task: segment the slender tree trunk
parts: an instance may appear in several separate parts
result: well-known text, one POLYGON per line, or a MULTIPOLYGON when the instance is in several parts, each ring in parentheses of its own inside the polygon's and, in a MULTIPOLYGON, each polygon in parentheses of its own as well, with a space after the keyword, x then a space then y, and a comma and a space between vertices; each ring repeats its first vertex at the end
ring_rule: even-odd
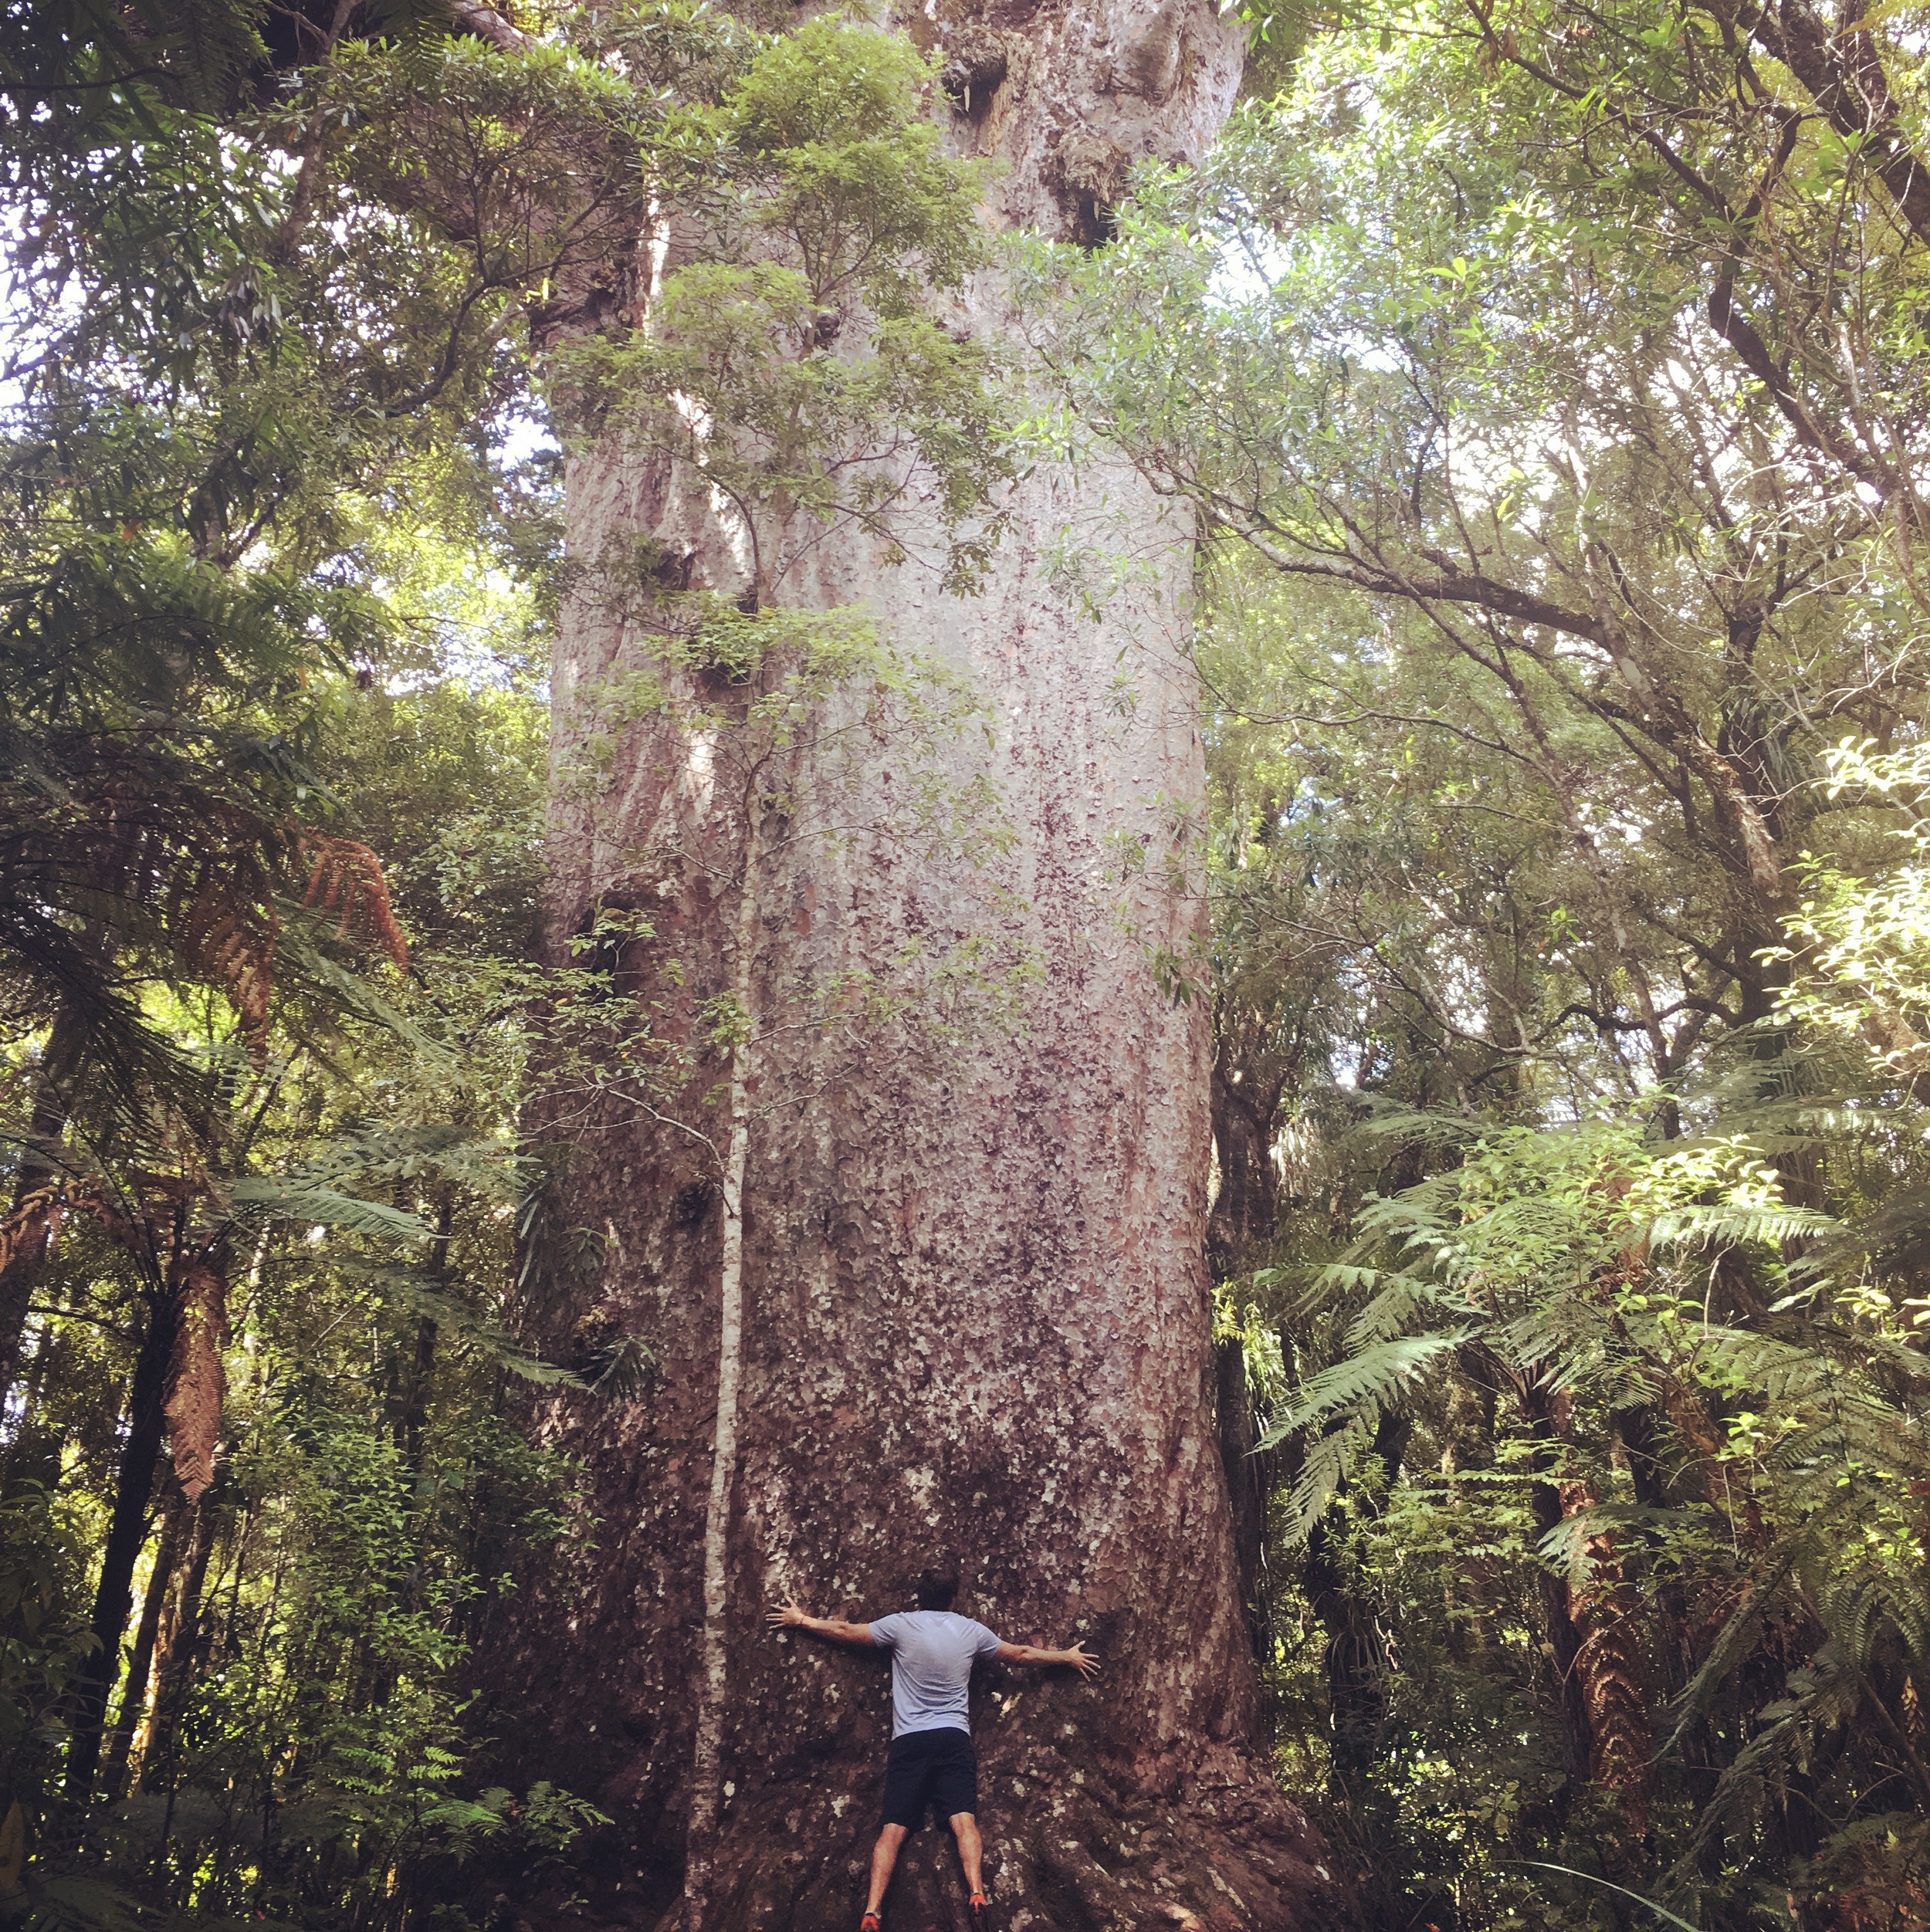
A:
MULTIPOLYGON (((1388 1652, 1371 1603, 1362 1596, 1336 1550, 1328 1525, 1316 1524, 1307 1541, 1302 1576, 1311 1607, 1328 1635, 1325 1659, 1329 1693, 1332 1796, 1350 1808, 1367 1829, 1363 1836, 1375 1849, 1383 1849, 1395 1809, 1380 1780, 1387 1725, 1388 1652)), ((1413 1424, 1406 1418, 1387 1413, 1380 1418, 1373 1449, 1388 1487, 1396 1480, 1413 1424)))
MULTIPOLYGON (((1410 1924, 1414 1901, 1404 1896, 1407 1877, 1398 1849, 1398 1805, 1382 1776, 1389 1717, 1388 1690, 1390 1659, 1374 1609, 1335 1539, 1341 1512, 1337 1509, 1313 1526, 1299 1555, 1298 1578, 1310 1609, 1326 1636, 1322 1661, 1326 1680, 1329 1759, 1327 1792, 1332 1840, 1354 1869, 1365 1921, 1373 1926, 1410 1924)), ((1382 1473, 1373 1479, 1376 1487, 1395 1482, 1413 1426, 1410 1419, 1383 1412, 1376 1429, 1373 1452, 1382 1473)), ((1298 1436, 1288 1439, 1278 1452, 1288 1481, 1297 1480, 1305 1443, 1298 1436)))
MULTIPOLYGON (((408 1366, 396 1429, 397 1444, 410 1477, 411 1493, 420 1478, 439 1331, 437 1321, 425 1315, 418 1321, 411 1359, 408 1366)), ((453 1190, 445 1186, 436 1200, 435 1238, 430 1243, 425 1271, 439 1289, 446 1289, 449 1278, 449 1254, 454 1223, 453 1190)))
POLYGON ((225 1557, 222 1569, 218 1572, 217 1592, 225 1582, 227 1589, 227 1602, 218 1639, 211 1629, 207 1654, 210 1660, 228 1658, 237 1653, 240 1598, 245 1578, 246 1560, 261 1498, 252 1495, 235 1522, 232 1546, 233 1566, 232 1575, 225 1575, 225 1557))
POLYGON ((1240 1591, 1257 1663, 1265 1666, 1273 1642, 1272 1612, 1267 1568, 1268 1501, 1278 1473, 1278 1451, 1254 1452, 1261 1433, 1251 1392, 1244 1341, 1237 1335, 1217 1343, 1215 1351, 1217 1412, 1222 1458, 1227 1489, 1240 1591))
MULTIPOLYGON (((830 531, 780 594, 817 607, 863 605, 885 635, 968 678, 986 703, 1011 849, 939 864, 883 836, 778 844, 753 868, 724 820, 713 741, 652 719, 609 736, 601 705, 655 649, 602 560, 635 557, 640 540, 690 560, 692 587, 733 599, 760 588, 701 479, 610 439, 568 452, 566 542, 580 564, 555 663, 549 929, 557 959, 608 905, 648 906, 655 932, 623 962, 653 1026, 674 1029, 734 990, 747 1012, 775 1013, 793 985, 887 973, 900 958, 984 935, 1038 962, 1022 1029, 982 1034, 940 1064, 910 1027, 850 1043, 798 1027, 703 1066, 687 1098, 726 1152, 721 1168, 690 1134, 611 1111, 573 1147, 557 1221, 604 1237, 600 1274, 557 1255, 527 1318, 536 1341, 561 1349, 592 1309, 648 1345, 657 1379, 637 1400, 560 1396, 546 1410, 547 1437, 585 1467, 599 1525, 594 1551, 530 1575, 485 1636, 482 1680, 503 1690, 520 1775, 551 1774, 614 1816, 591 1909, 608 1922, 719 1932, 815 1932, 855 1917, 888 1731, 882 1659, 769 1634, 766 1604, 795 1592, 820 1609, 863 1616, 902 1607, 912 1576, 935 1556, 960 1565, 965 1609, 1014 1640, 1089 1643, 1106 1661, 1101 1682, 997 1671, 973 1693, 989 1876, 1012 1932, 1144 1923, 1254 1932, 1344 1926, 1317 1841, 1275 1783, 1264 1748, 1216 1420, 1206 1271, 1208 1016, 1162 991, 1160 957, 1194 958, 1205 936, 1194 824, 1204 782, 1189 645, 1192 524, 1102 450, 1038 468, 1014 489, 1006 536, 976 597, 946 591, 923 540, 895 563, 871 536, 830 531), (1095 607, 1068 585, 1067 550, 1131 560, 1095 607), (596 790, 574 776, 597 745, 615 749, 596 790), (1122 881, 1116 855, 1129 845, 1148 859, 1122 881)), ((914 19, 923 44, 975 34, 972 113, 950 121, 957 147, 1001 158, 997 222, 1092 241, 1133 160, 1197 157, 1232 102, 1241 32, 1209 0, 1040 5, 989 27, 914 19)), ((923 1834, 909 1845, 890 1904, 897 1924, 957 1927, 963 1902, 950 1848, 923 1834)), ((955 327, 1008 344, 1021 327, 1000 276, 988 272, 958 303, 955 327)), ((880 800, 910 791, 917 771, 888 755, 866 778, 880 800)), ((945 749, 946 776, 963 783, 987 770, 977 739, 945 749)))
POLYGON ((744 1031, 730 1053, 722 1192, 723 1217, 716 1401, 703 1547, 703 1629, 692 1758, 689 1854, 685 1883, 692 1925, 701 1925, 708 1911, 722 1784, 722 1744, 728 1676, 728 1528, 738 1465, 738 1421, 743 1372, 743 1213, 750 1130, 749 1089, 754 1039, 754 963, 758 928, 761 804, 753 795, 750 804, 731 964, 731 999, 744 1031))
MULTIPOLYGON (((1556 1810, 1564 1820, 1575 1795, 1591 1777, 1596 1751, 1583 1674, 1577 1666, 1585 1637, 1574 1617, 1569 1590, 1565 1579, 1539 1567, 1536 1582, 1542 1601, 1554 1697, 1564 1739, 1566 1781, 1556 1799, 1556 1810)), ((1554 1472, 1559 1455, 1552 1402, 1539 1383, 1523 1379, 1516 1382, 1516 1392, 1537 1446, 1529 1496, 1531 1510, 1539 1536, 1545 1537, 1564 1520, 1563 1500, 1554 1472)))
POLYGON ((149 1509, 163 1444, 166 1382, 178 1315, 175 1297, 170 1289, 154 1298, 138 1353, 129 1398, 127 1433, 122 1450, 90 1622, 96 1646, 76 1673, 66 1777, 69 1798, 84 1802, 93 1790, 107 1707, 119 1673, 120 1645, 132 1604, 132 1578, 149 1529, 149 1509))
POLYGON ((144 1603, 102 1785, 109 1798, 118 1797, 123 1788, 134 1738, 145 1716, 147 1695, 165 1602, 172 1581, 180 1544, 180 1528, 188 1510, 177 1490, 170 1497, 164 1514, 162 1531, 144 1603))
POLYGON ((1211 1087, 1212 1128, 1219 1169, 1219 1189, 1208 1223, 1207 1241, 1209 1266, 1217 1278, 1224 1279, 1254 1264, 1247 1258, 1258 1245, 1272 1237, 1278 1227, 1281 1203, 1280 1178, 1273 1154, 1273 1142, 1284 1088, 1280 1078, 1236 1064, 1224 1041, 1216 1054, 1211 1087))
POLYGON ((164 1610, 157 1637, 154 1669, 155 1693, 139 1744, 136 1786, 143 1792, 152 1788, 160 1756, 158 1744, 172 1734, 192 1671, 199 1636, 202 1598, 208 1564, 214 1546, 218 1510, 212 1492, 203 1495, 192 1507, 192 1524, 180 1589, 171 1608, 164 1610))

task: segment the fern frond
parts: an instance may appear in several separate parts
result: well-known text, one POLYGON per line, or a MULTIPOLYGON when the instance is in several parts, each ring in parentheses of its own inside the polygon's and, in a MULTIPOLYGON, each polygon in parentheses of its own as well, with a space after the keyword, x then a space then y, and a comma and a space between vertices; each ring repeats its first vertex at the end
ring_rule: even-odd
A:
POLYGON ((204 885, 188 903, 180 922, 180 942, 185 960, 194 972, 220 989, 234 1010, 243 1037, 257 1057, 265 1054, 275 986, 275 957, 279 934, 272 905, 258 905, 225 881, 213 881, 204 885))
POLYGON ((1383 1275, 1380 1290, 1350 1324, 1346 1331, 1345 1345, 1350 1354, 1357 1354, 1411 1330, 1417 1318, 1424 1314, 1444 1312, 1464 1317, 1478 1312, 1461 1298, 1448 1295, 1434 1284, 1414 1276, 1390 1272, 1383 1275))
POLYGON ((1797 1551, 1786 1548, 1743 1579, 1740 1599, 1719 1627, 1702 1661, 1674 1704, 1678 1721, 1668 1741, 1671 1748, 1678 1746, 1687 1729, 1707 1707, 1722 1683, 1747 1655, 1759 1636, 1766 1618, 1776 1605, 1782 1589, 1796 1567, 1797 1551))
POLYGON ((588 1385, 575 1372, 533 1355, 493 1317, 451 1294, 438 1279, 406 1267, 367 1265, 349 1260, 336 1264, 337 1272, 373 1284, 387 1302, 414 1318, 432 1320, 447 1339, 474 1348, 487 1359, 523 1380, 540 1386, 588 1388, 610 1395, 642 1386, 636 1379, 652 1358, 640 1342, 613 1382, 608 1381, 608 1369, 588 1385))
POLYGON ((1817 1734, 1852 1719, 1865 1693, 1863 1680, 1826 1645, 1806 1669, 1791 1677, 1789 1695, 1766 1707, 1760 1714, 1762 1726, 1725 1768, 1697 1822, 1695 1835, 1674 1876, 1688 1879, 1695 1860, 1722 1832, 1737 1839, 1752 1831, 1767 1809, 1772 1792, 1810 1758, 1817 1734))
POLYGON ((0 1272, 11 1267, 16 1257, 46 1247, 56 1234, 66 1206, 64 1192, 58 1184, 52 1183, 27 1192, 0 1221, 0 1272))
POLYGON ((1470 1146, 1478 1144, 1490 1129, 1486 1124, 1466 1118, 1417 1109, 1378 1095, 1363 1094, 1359 1098, 1367 1115, 1356 1129, 1363 1136, 1420 1142, 1437 1146, 1470 1146))
POLYGON ((1757 1206, 1719 1203, 1677 1207, 1659 1215, 1643 1230, 1641 1237, 1657 1252, 1681 1247, 1759 1244, 1775 1246, 1796 1240, 1819 1239, 1840 1233, 1842 1224, 1834 1216, 1790 1205, 1757 1206))
POLYGON ((1591 1543, 1615 1531, 1691 1528, 1708 1520, 1705 1511, 1598 1502, 1563 1518, 1539 1538, 1536 1553, 1546 1568, 1564 1577, 1572 1589, 1586 1589, 1591 1578, 1591 1543))
POLYGON ((337 1013, 351 1017, 385 1031, 432 1068, 454 1070, 459 1057, 449 1042, 438 1039, 385 997, 371 980, 349 970, 313 942, 312 933, 303 931, 300 922, 283 925, 279 956, 279 976, 285 992, 297 983, 337 1013))
POLYGON ((1390 1406, 1408 1382, 1468 1338, 1469 1329, 1396 1338, 1348 1358, 1319 1372, 1304 1385, 1299 1399, 1286 1409, 1256 1446, 1270 1448, 1289 1435, 1317 1425, 1336 1413, 1390 1406))
POLYGON ((231 1197, 237 1210, 269 1219, 330 1227, 377 1238, 405 1241, 434 1239, 435 1230, 419 1216, 400 1210, 386 1204, 350 1196, 319 1183, 266 1176, 244 1177, 234 1183, 231 1197))
POLYGON ((445 1121, 408 1125, 374 1124, 355 1127, 338 1135, 285 1175, 290 1182, 317 1181, 334 1186, 354 1176, 400 1181, 442 1180, 501 1199, 520 1199, 527 1186, 526 1164, 510 1142, 493 1136, 479 1137, 445 1121))
POLYGON ((1288 1542, 1303 1545, 1351 1474, 1359 1457, 1370 1450, 1373 1437, 1373 1414, 1356 1412, 1347 1415, 1336 1427, 1311 1440, 1304 1451, 1301 1467, 1288 1494, 1286 1529, 1288 1542))
POLYGON ((394 913, 386 879, 380 860, 370 848, 359 841, 310 831, 303 833, 299 849, 312 868, 303 902, 305 907, 336 916, 340 934, 359 930, 380 946, 401 972, 408 970, 408 946, 394 913))

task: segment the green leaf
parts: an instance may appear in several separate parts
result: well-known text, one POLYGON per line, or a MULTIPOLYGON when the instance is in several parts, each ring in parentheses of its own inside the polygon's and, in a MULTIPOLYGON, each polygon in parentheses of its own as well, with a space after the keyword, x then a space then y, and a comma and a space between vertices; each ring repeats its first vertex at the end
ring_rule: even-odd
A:
POLYGON ((435 1230, 419 1216, 381 1203, 350 1196, 319 1183, 290 1181, 272 1176, 247 1176, 234 1183, 231 1196, 238 1210, 266 1218, 325 1227, 376 1238, 412 1242, 435 1239, 435 1230))

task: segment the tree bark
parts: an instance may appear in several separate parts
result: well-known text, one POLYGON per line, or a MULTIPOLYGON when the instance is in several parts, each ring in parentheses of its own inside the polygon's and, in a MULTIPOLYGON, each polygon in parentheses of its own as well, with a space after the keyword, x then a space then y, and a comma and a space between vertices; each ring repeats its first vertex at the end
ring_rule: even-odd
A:
MULTIPOLYGON (((703 1542, 702 1668, 697 1691, 685 1887, 692 1923, 701 1924, 709 1910, 722 1791, 723 1728, 727 1714, 730 1589, 729 1531, 736 1477, 743 1360, 745 1193, 751 1121, 752 1040, 738 1039, 730 1051, 721 1196, 722 1246, 720 1272, 720 1337, 709 1486, 703 1542)), ((730 965, 730 986, 734 1007, 749 1027, 753 1013, 763 808, 753 796, 746 836, 730 965)))
MULTIPOLYGON (((1397 1808, 1380 1778, 1388 1727, 1388 1654, 1372 1604, 1360 1594, 1335 1543, 1333 1518, 1315 1525, 1306 1541, 1301 1578, 1311 1608, 1328 1635, 1324 1660, 1328 1683, 1332 1798, 1349 1809, 1364 1827, 1367 1843, 1384 1842, 1394 1823, 1397 1808)), ((1373 1451, 1382 1471, 1374 1481, 1392 1488, 1413 1427, 1410 1418, 1383 1412, 1376 1429, 1373 1451)))
POLYGON ((1215 1344, 1217 1415, 1224 1471, 1227 1487, 1239 1589, 1257 1663, 1264 1666, 1273 1646, 1271 1596, 1267 1559, 1268 1499, 1278 1477, 1280 1457, 1277 1450, 1254 1453, 1261 1431, 1251 1389, 1245 1342, 1237 1334, 1215 1344))
POLYGON ((1238 1064, 1229 1044, 1222 1040, 1216 1051, 1210 1086, 1212 1133, 1219 1166, 1219 1189, 1207 1229, 1208 1264, 1216 1278, 1224 1279, 1250 1264, 1248 1257, 1278 1231, 1281 1199, 1280 1175, 1274 1159, 1273 1145, 1285 1085, 1283 1076, 1255 1055, 1255 1065, 1238 1064))
MULTIPOLYGON (((1596 1758, 1596 1741, 1582 1674, 1576 1667, 1585 1638, 1574 1617, 1570 1592, 1565 1580, 1540 1566, 1536 1579, 1544 1610, 1552 1697, 1559 1714, 1564 1743, 1566 1783, 1555 1800, 1556 1810, 1564 1819, 1576 1792, 1590 1780, 1596 1758)), ((1531 1511, 1539 1537, 1545 1537, 1563 1522, 1564 1514, 1560 1489, 1552 1472, 1556 1464, 1557 1436, 1552 1399, 1539 1383, 1523 1379, 1515 1381, 1515 1391, 1537 1446, 1529 1495, 1531 1511)))
POLYGON ((158 1633, 154 1672, 156 1690, 139 1743, 135 1788, 145 1792, 155 1788, 157 1781, 173 1782, 171 1768, 164 1779, 156 1778, 169 1754, 157 1751, 162 1739, 171 1738, 193 1673, 201 1633, 202 1599, 208 1565, 215 1545, 218 1510, 212 1490, 192 1505, 192 1526, 180 1589, 170 1612, 164 1609, 158 1633))
POLYGON ((130 1386, 127 1436, 123 1446, 90 1622, 96 1646, 76 1672, 65 1785, 69 1798, 84 1803, 93 1791, 107 1704, 119 1673, 120 1644, 132 1605, 131 1580, 149 1530, 149 1509, 164 1440, 166 1383, 179 1312, 170 1279, 170 1290, 153 1297, 130 1386))
MULTIPOLYGON (((412 1498, 420 1480, 439 1332, 437 1321, 426 1315, 418 1317, 411 1359, 404 1372, 403 1392, 395 1426, 395 1440, 409 1477, 412 1498)), ((445 1292, 449 1286, 450 1250, 454 1225, 454 1189, 446 1186, 440 1189, 435 1202, 435 1233, 425 1257, 425 1271, 437 1289, 445 1292)))
MULTIPOLYGON (((769 1013, 798 981, 887 973, 913 942, 931 951, 977 934, 1024 949, 1042 966, 1020 1030, 983 1030, 938 1060, 910 1028, 877 1028, 857 1047, 800 1027, 705 1059, 691 1085, 709 1139, 611 1108, 575 1139, 551 1223, 603 1237, 602 1272, 587 1279, 558 1251, 526 1277, 551 1284, 524 1311, 532 1335, 560 1352, 591 1315, 643 1340, 657 1371, 639 1399, 554 1398, 544 1432, 588 1474, 596 1548, 529 1578, 484 1637, 482 1680, 503 1686, 520 1775, 550 1774, 612 1813, 592 1907, 607 1923, 804 1932, 853 1921, 888 1738, 884 1660, 767 1633, 766 1604, 795 1592, 819 1610, 863 1616, 904 1607, 910 1578, 935 1555, 960 1565, 965 1609, 1014 1641, 1087 1641, 1105 1660, 1100 1681, 997 1673, 973 1690, 989 1876, 1011 1932, 1166 1926, 1247 1932, 1346 1924, 1316 1839, 1277 1787, 1255 1734, 1258 1697, 1217 1436, 1205 1267, 1208 1015, 1163 993, 1155 958, 1193 957, 1205 919, 1190 827, 1204 784, 1188 642, 1192 526, 1103 451, 1039 467, 1013 490, 1007 534, 976 597, 946 592, 929 545, 828 533, 785 601, 868 608, 882 634, 969 678, 987 705, 1010 850, 943 864, 879 836, 770 848, 756 879, 722 820, 712 745, 649 722, 623 729, 593 790, 581 783, 601 692, 650 663, 651 645, 598 565, 649 543, 690 561, 696 587, 747 600, 760 590, 709 496, 666 462, 604 440, 568 451, 567 544, 581 568, 564 616, 555 672, 549 934, 559 962, 604 906, 648 906, 655 936, 626 948, 620 979, 661 1030, 737 990, 769 1013), (1065 587, 1068 538, 1133 560, 1094 611, 1065 587), (665 860, 710 842, 729 864, 665 860)), ((923 44, 990 36, 1003 49, 951 123, 958 147, 1002 159, 994 220, 1092 242, 1133 160, 1197 157, 1232 103, 1241 32, 1207 0, 1007 7, 986 24, 906 17, 923 44)), ((898 1924, 963 1927, 963 1893, 947 1842, 921 1833, 909 1846, 889 1905, 898 1924)), ((1000 277, 987 273, 958 302, 955 326, 1010 342, 1019 324, 1000 277)), ((982 741, 942 751, 960 782, 984 769, 982 741)), ((916 777, 887 757, 867 780, 885 798, 916 777)))
POLYGON ((110 1744, 107 1762, 101 1781, 103 1792, 111 1799, 121 1795, 134 1739, 145 1717, 147 1692, 164 1608, 178 1555, 180 1528, 189 1510, 178 1491, 169 1500, 164 1515, 161 1534, 145 1596, 115 1728, 110 1744))

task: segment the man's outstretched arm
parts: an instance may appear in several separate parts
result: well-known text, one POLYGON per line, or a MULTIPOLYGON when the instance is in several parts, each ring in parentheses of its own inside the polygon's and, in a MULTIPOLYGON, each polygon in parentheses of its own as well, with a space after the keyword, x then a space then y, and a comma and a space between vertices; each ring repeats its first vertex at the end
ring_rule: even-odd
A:
POLYGON ((1050 1666, 1069 1665, 1089 1678, 1099 1670, 1099 1660, 1085 1649, 1081 1643, 1066 1649, 1058 1649, 1001 1643, 995 1655, 1000 1662, 1050 1666))
POLYGON ((794 1599, 768 1611, 767 1621, 771 1629, 797 1628, 849 1643, 871 1646, 875 1641, 869 1623, 855 1623, 836 1619, 821 1619, 811 1616, 794 1599))

